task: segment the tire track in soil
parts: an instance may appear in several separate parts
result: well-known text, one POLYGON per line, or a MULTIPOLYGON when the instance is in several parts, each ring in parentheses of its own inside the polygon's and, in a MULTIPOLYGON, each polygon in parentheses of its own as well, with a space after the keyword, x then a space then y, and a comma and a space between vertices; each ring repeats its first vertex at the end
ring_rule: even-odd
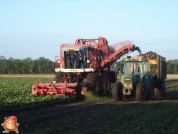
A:
MULTIPOLYGON (((13 115, 14 115, 18 118, 17 121, 20 125, 19 127, 23 128, 24 127, 27 125, 28 126, 36 124, 38 124, 38 122, 42 122, 47 120, 50 119, 50 120, 62 117, 67 115, 71 113, 75 113, 79 111, 89 110, 89 109, 98 107, 99 106, 106 104, 115 103, 114 101, 109 101, 111 102, 78 102, 66 104, 62 104, 57 105, 57 104, 49 106, 44 106, 41 108, 39 107, 22 111, 18 112, 14 112, 13 115)), ((5 117, 7 117, 11 115, 3 114, 5 115, 1 115, 2 119, 5 117)), ((1 128, 0 131, 2 130, 3 132, 3 128, 1 128)), ((2 124, 3 122, 5 120, 2 120, 2 124)))

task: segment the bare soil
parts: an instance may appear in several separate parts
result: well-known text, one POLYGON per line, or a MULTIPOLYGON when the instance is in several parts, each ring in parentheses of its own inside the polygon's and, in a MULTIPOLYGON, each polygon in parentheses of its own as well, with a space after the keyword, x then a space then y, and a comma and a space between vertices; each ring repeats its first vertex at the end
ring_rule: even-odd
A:
POLYGON ((172 79, 178 79, 178 74, 167 74, 167 78, 172 79))
MULTIPOLYGON (((38 123, 39 122, 44 122, 42 121, 52 120, 54 119, 63 117, 71 113, 75 113, 80 111, 84 111, 97 108, 100 106, 107 104, 112 104, 116 103, 114 101, 100 102, 90 102, 80 101, 76 101, 71 103, 65 104, 67 103, 60 104, 62 103, 58 104, 46 105, 44 106, 31 109, 29 109, 13 112, 13 114, 14 115, 18 118, 18 121, 17 121, 20 125, 21 128, 23 128, 26 126, 30 126, 35 124, 36 126, 38 123)), ((6 117, 11 116, 12 114, 8 113, 7 113, 0 116, 0 121, 2 124, 4 117, 6 117)), ((3 131, 3 129, 4 128, 0 127, 0 131, 3 131)))

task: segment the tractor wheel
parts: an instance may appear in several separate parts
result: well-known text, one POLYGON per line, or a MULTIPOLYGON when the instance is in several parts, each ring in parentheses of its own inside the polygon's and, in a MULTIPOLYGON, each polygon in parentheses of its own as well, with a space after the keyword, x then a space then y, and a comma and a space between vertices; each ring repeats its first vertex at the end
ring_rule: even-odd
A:
POLYGON ((162 87, 161 89, 162 85, 162 82, 161 81, 157 81, 155 87, 154 92, 155 90, 155 97, 160 98, 158 97, 162 97, 162 87))
POLYGON ((58 83, 58 82, 62 82, 62 77, 63 79, 64 74, 60 72, 56 73, 54 80, 58 83))
POLYGON ((100 91, 100 87, 99 80, 97 73, 88 73, 86 79, 87 83, 91 86, 92 90, 94 93, 95 94, 99 95, 100 91))
POLYGON ((136 100, 138 101, 142 101, 146 100, 146 89, 144 87, 143 83, 138 83, 136 87, 136 100))
POLYGON ((155 97, 160 98, 158 97, 162 97, 162 91, 157 88, 153 89, 155 90, 155 97))
POLYGON ((121 82, 116 82, 113 84, 112 91, 112 96, 115 102, 116 101, 121 101, 123 98, 123 91, 122 93, 123 86, 121 82))
POLYGON ((155 92, 154 91, 155 87, 155 83, 156 82, 152 81, 150 89, 150 96, 149 94, 150 99, 154 99, 155 97, 155 92))
POLYGON ((165 82, 163 80, 162 85, 162 96, 165 97, 166 95, 165 82))

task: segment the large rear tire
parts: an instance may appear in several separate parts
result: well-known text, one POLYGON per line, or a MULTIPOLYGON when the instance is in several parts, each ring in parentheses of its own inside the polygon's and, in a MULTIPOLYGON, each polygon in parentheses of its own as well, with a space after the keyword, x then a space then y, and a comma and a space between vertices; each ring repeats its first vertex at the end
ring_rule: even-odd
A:
POLYGON ((162 83, 159 79, 156 83, 154 91, 155 91, 155 97, 157 98, 162 97, 162 90, 161 86, 162 88, 162 83))
POLYGON ((164 97, 166 95, 165 86, 165 82, 160 80, 158 82, 157 80, 155 91, 155 95, 157 98, 162 97, 164 97))
POLYGON ((103 85, 103 90, 102 88, 104 95, 106 95, 110 94, 111 84, 110 76, 109 73, 104 73, 102 80, 103 79, 102 81, 103 85))
POLYGON ((138 83, 136 87, 136 100, 138 101, 142 101, 146 100, 146 89, 144 87, 143 83, 138 83))
POLYGON ((99 95, 100 93, 100 89, 99 78, 97 74, 98 73, 88 73, 86 79, 86 81, 90 86, 91 87, 94 94, 99 95))
POLYGON ((64 74, 60 72, 56 73, 54 80, 58 83, 59 82, 64 82, 62 80, 64 76, 64 74))
POLYGON ((123 91, 122 93, 123 86, 121 82, 116 82, 113 84, 112 91, 112 96, 115 102, 116 101, 121 101, 123 98, 123 91))
POLYGON ((76 93, 76 99, 79 100, 83 99, 83 97, 81 93, 82 89, 82 87, 78 84, 76 88, 75 87, 76 93))
POLYGON ((165 90, 166 86, 165 88, 165 82, 163 80, 162 85, 162 96, 165 97, 166 95, 166 88, 165 90))
POLYGON ((154 92, 155 87, 155 83, 152 79, 152 82, 150 88, 150 92, 149 90, 150 94, 149 97, 151 98, 149 99, 154 99, 155 97, 155 90, 154 92))

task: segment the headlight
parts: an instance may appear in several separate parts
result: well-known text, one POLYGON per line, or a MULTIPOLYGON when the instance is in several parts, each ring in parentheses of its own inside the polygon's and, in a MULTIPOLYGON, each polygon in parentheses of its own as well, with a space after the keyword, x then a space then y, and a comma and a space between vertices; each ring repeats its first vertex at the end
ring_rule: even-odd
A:
POLYGON ((90 63, 90 60, 87 60, 87 63, 90 63))
POLYGON ((60 60, 56 61, 59 63, 60 63, 60 60))

